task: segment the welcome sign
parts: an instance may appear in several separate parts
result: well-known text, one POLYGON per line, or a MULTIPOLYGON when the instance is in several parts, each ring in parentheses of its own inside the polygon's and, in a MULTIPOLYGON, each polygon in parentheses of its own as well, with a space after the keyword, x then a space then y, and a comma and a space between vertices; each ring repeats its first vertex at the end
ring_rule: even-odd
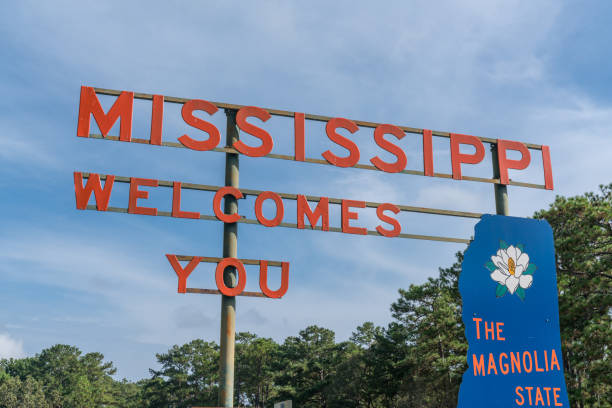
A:
MULTIPOLYGON (((80 94, 77 130, 78 138, 117 141, 225 154, 225 186, 74 171, 75 204, 78 209, 223 222, 223 257, 165 254, 178 278, 178 293, 223 294, 221 301, 220 372, 219 401, 225 407, 233 406, 235 323, 235 296, 249 296, 279 299, 287 293, 289 280, 289 262, 237 258, 237 227, 238 223, 373 236, 470 244, 470 239, 407 232, 396 216, 403 212, 481 219, 480 213, 379 202, 239 188, 239 155, 293 162, 494 184, 497 213, 508 214, 506 185, 553 190, 553 179, 549 146, 365 121, 210 101, 105 89, 82 86, 80 94), (274 117, 293 121, 293 149, 290 153, 277 151, 269 122, 274 117), (217 289, 189 288, 186 280, 201 262, 216 263, 215 278, 217 289), (150 101, 150 128, 137 131, 142 137, 133 137, 132 123, 135 99, 150 101), (181 104, 181 117, 189 129, 186 133, 164 129, 165 104, 181 104), (434 137, 448 140, 452 172, 443 174, 434 163, 434 137), (469 176, 462 173, 462 167, 479 164, 485 159, 485 143, 490 145, 493 177, 469 176), (213 194, 211 206, 192 208, 180 204, 183 189, 213 194), (364 163, 359 144, 365 143, 360 128, 372 129, 368 135, 381 153, 395 157, 392 161, 385 161, 376 154, 364 163), (508 172, 532 169, 540 163, 544 184, 513 180, 508 172), (422 168, 408 162, 408 154, 399 142, 416 137, 421 146, 422 168), (150 189, 159 188, 172 189, 171 206, 157 208, 148 202, 150 189), (109 206, 115 182, 129 184, 128 207, 109 206), (313 157, 306 157, 308 142, 324 135, 340 155, 328 149, 313 157), (245 292, 246 265, 259 265, 259 292, 245 292), (255 218, 248 218, 239 212, 238 201, 248 196, 255 197, 254 208, 255 218), (268 267, 281 267, 280 287, 273 291, 268 285, 268 267), (225 145, 222 140, 222 130, 211 121, 220 109, 226 111, 225 145), (366 225, 359 212, 375 208, 377 225, 366 225), (108 111, 104 110, 97 95, 115 97, 108 111), (286 200, 296 201, 294 220, 285 208, 286 200), (274 218, 264 216, 264 202, 274 205, 274 218), (542 160, 532 162, 531 150, 539 151, 542 160), (92 117, 101 134, 91 133, 92 117), (305 126, 324 123, 324 129, 305 126), (118 126, 118 136, 108 134, 118 126), (339 206, 339 212, 329 210, 332 205, 339 206)), ((536 221, 484 216, 477 227, 477 238, 468 251, 461 282, 466 330, 470 346, 472 372, 466 372, 461 390, 460 407, 533 405, 568 406, 562 371, 552 235, 549 227, 536 221)))
POLYGON ((458 408, 494 407, 569 407, 564 377, 560 338, 555 257, 552 229, 546 221, 504 216, 484 215, 475 228, 475 238, 466 251, 459 281, 459 287, 463 302, 463 319, 468 344, 468 369, 464 374, 460 390, 458 408))

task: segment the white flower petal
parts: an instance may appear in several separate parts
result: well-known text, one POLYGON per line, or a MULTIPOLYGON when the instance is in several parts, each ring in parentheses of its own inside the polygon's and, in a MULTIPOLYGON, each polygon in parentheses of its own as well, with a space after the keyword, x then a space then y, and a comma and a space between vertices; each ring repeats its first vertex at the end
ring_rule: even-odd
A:
POLYGON ((509 257, 513 259, 515 262, 516 265, 517 256, 516 253, 516 248, 512 245, 508 247, 506 251, 509 257))
POLYGON ((506 281, 506 285, 510 294, 513 294, 517 288, 519 284, 519 279, 513 276, 509 276, 506 281))
POLYGON ((493 280, 501 284, 505 284, 510 274, 506 274, 498 269, 494 270, 490 275, 493 280))
POLYGON ((517 259, 517 265, 522 265, 524 269, 526 269, 529 263, 529 257, 526 253, 522 253, 517 259))
POLYGON ((519 247, 515 247, 516 253, 516 259, 518 260, 523 252, 522 251, 519 247))
POLYGON ((518 265, 515 269, 515 275, 517 278, 521 276, 525 269, 524 268, 522 265, 518 265))
POLYGON ((522 275, 521 277, 520 275, 519 282, 520 286, 525 289, 529 288, 532 284, 533 280, 533 276, 531 275, 522 275))
POLYGON ((501 251, 501 257, 505 265, 507 265, 509 257, 507 252, 505 251, 507 250, 501 250, 501 249, 497 252, 501 251))
POLYGON ((508 269, 508 265, 503 262, 502 258, 496 256, 492 256, 491 259, 495 266, 500 269, 505 270, 506 275, 508 275, 509 274, 508 269))

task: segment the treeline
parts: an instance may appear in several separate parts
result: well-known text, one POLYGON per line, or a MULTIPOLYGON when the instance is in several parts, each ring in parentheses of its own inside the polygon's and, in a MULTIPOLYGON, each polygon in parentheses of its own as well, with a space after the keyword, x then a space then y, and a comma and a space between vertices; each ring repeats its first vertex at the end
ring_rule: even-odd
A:
MULTIPOLYGON (((461 317, 461 301, 457 286, 462 254, 458 252, 454 266, 440 269, 437 277, 399 291, 399 297, 391 306, 393 321, 386 327, 377 327, 369 321, 357 327, 348 341, 337 342, 333 330, 315 326, 308 327, 281 343, 249 333, 237 334, 235 376, 236 406, 272 407, 274 402, 291 399, 296 407, 356 407, 455 408, 462 375, 466 368, 467 347, 461 317)), ((554 230, 557 261, 562 347, 567 385, 572 408, 612 407, 612 184, 601 187, 600 192, 569 198, 558 197, 549 209, 536 213, 534 217, 547 219, 554 230)), ((135 383, 113 380, 114 367, 98 353, 83 354, 75 347, 56 345, 33 357, 0 362, 0 407, 40 408, 53 407, 166 407, 213 406, 217 405, 219 350, 218 344, 197 339, 156 356, 160 369, 150 371, 151 377, 135 383)))

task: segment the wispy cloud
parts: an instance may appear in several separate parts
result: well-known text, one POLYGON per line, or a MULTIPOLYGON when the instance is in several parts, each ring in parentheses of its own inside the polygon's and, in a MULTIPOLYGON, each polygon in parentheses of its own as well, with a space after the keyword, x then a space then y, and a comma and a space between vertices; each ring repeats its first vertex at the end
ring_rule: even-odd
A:
POLYGON ((25 356, 25 353, 23 347, 23 341, 15 339, 8 334, 0 333, 0 359, 21 358, 25 356))

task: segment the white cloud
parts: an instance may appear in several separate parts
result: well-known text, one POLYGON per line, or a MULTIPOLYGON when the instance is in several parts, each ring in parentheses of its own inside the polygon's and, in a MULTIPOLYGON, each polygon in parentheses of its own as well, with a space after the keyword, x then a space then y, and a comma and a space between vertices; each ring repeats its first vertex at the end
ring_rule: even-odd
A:
POLYGON ((25 353, 23 347, 23 341, 15 339, 9 335, 1 332, 0 337, 0 359, 21 358, 25 356, 25 353))

